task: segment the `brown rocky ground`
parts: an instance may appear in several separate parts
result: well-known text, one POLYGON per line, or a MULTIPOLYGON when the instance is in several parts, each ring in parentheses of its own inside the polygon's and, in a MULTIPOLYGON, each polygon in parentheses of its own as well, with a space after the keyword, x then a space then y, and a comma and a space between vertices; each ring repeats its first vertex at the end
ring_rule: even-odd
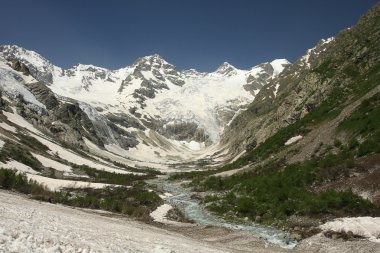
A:
POLYGON ((330 182, 322 185, 318 187, 318 191, 325 191, 330 189, 341 190, 347 190, 352 189, 353 192, 367 199, 376 204, 380 204, 380 154, 376 154, 369 156, 358 159, 357 162, 360 168, 359 172, 352 173, 347 177, 340 178, 339 180, 330 182))

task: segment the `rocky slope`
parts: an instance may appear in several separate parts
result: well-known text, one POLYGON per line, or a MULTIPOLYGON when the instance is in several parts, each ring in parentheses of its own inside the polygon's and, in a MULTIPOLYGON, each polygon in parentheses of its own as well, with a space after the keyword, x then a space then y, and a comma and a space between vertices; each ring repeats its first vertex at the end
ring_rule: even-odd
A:
MULTIPOLYGON (((262 142, 282 128, 290 125, 318 108, 324 101, 333 96, 342 96, 336 108, 329 108, 338 112, 358 98, 354 92, 364 85, 367 77, 378 72, 380 45, 378 41, 379 31, 379 7, 377 4, 369 13, 361 18, 356 26, 343 31, 333 38, 322 40, 294 63, 290 65, 276 78, 263 87, 247 110, 236 117, 223 134, 222 143, 227 143, 231 146, 230 151, 235 155, 257 144, 262 142), (362 77, 363 81, 358 77, 362 77)), ((379 83, 373 83, 363 91, 361 96, 379 83)), ((331 144, 332 138, 326 142, 331 144)), ((330 112, 326 110, 326 114, 330 112)))
POLYGON ((318 223, 338 217, 380 216, 379 196, 380 188, 376 182, 379 174, 380 132, 380 43, 378 39, 380 32, 380 4, 378 3, 364 15, 354 27, 343 31, 333 38, 321 41, 304 56, 284 69, 284 71, 262 88, 251 105, 229 124, 222 137, 221 143, 228 147, 233 160, 216 170, 176 174, 171 179, 192 179, 191 184, 195 192, 204 192, 198 196, 209 210, 227 219, 237 219, 275 225, 290 231, 298 241, 319 231, 318 223))

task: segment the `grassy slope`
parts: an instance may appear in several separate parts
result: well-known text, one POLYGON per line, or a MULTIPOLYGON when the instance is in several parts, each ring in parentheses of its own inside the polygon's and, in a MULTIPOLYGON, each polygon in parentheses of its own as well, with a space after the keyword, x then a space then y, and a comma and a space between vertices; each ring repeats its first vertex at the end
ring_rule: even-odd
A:
POLYGON ((228 218, 245 217, 258 220, 265 223, 282 222, 287 220, 291 215, 305 216, 317 218, 359 215, 380 215, 380 208, 350 191, 340 192, 331 190, 317 193, 316 188, 325 182, 346 177, 362 168, 357 164, 357 158, 380 152, 380 122, 379 93, 363 101, 360 105, 349 117, 342 121, 336 130, 336 134, 343 134, 348 137, 342 141, 335 139, 334 146, 323 147, 325 151, 316 153, 311 159, 307 159, 300 163, 288 165, 286 160, 270 159, 282 152, 287 152, 287 147, 283 145, 288 139, 298 134, 305 135, 325 123, 334 119, 348 106, 359 99, 379 85, 380 75, 379 48, 379 41, 376 37, 379 33, 380 21, 378 14, 380 8, 379 4, 373 11, 361 19, 358 26, 338 36, 336 44, 327 58, 323 59, 318 66, 310 71, 319 76, 322 83, 326 83, 333 86, 325 100, 304 117, 281 129, 238 160, 219 169, 201 172, 180 173, 172 176, 171 179, 193 179, 192 185, 196 191, 206 191, 210 193, 204 199, 209 209, 228 218), (246 165, 251 165, 252 171, 224 178, 210 176, 218 172, 239 168, 246 165), (359 55, 358 50, 365 53, 359 55))

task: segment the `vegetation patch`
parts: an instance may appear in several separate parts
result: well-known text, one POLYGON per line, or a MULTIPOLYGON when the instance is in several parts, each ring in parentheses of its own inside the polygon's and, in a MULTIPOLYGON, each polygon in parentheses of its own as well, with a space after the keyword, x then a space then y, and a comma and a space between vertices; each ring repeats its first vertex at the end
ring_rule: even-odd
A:
POLYGON ((18 144, 16 144, 12 142, 7 142, 4 146, 0 153, 0 161, 5 162, 10 159, 12 159, 19 162, 31 167, 33 169, 37 171, 41 171, 42 167, 43 167, 41 163, 26 149, 18 144))
POLYGON ((45 152, 49 150, 49 148, 45 145, 43 144, 35 138, 31 136, 19 133, 18 136, 21 143, 34 150, 41 151, 41 152, 45 152))
POLYGON ((316 193, 313 188, 324 182, 329 181, 335 178, 344 176, 343 171, 356 168, 349 158, 350 154, 347 150, 336 155, 329 155, 320 161, 316 160, 286 166, 283 170, 274 172, 264 173, 248 172, 224 178, 211 176, 201 183, 202 190, 206 191, 219 192, 219 194, 214 194, 210 197, 206 197, 208 204, 207 208, 212 211, 220 215, 233 218, 234 216, 247 217, 253 220, 257 220, 259 216, 260 222, 271 224, 276 221, 284 221, 291 215, 317 217, 328 216, 333 217, 363 215, 380 215, 380 207, 373 204, 369 201, 358 196, 351 191, 337 191, 331 190, 324 192, 316 193))
POLYGON ((90 181, 100 183, 114 184, 121 185, 144 184, 143 180, 154 178, 156 176, 153 174, 135 174, 131 173, 127 174, 123 174, 114 172, 110 172, 102 170, 98 170, 90 167, 86 165, 78 165, 72 164, 72 167, 79 170, 83 172, 90 177, 90 181))
POLYGON ((30 194, 31 197, 35 199, 68 205, 78 207, 104 210, 128 215, 129 216, 146 220, 149 219, 149 213, 151 212, 162 203, 161 198, 155 193, 148 190, 142 184, 137 184, 132 187, 106 187, 102 189, 94 189, 90 188, 80 189, 67 189, 57 192, 50 191, 45 187, 32 180, 28 180, 25 174, 17 173, 16 171, 7 169, 0 168, 0 188, 3 189, 17 191, 26 194, 30 194))

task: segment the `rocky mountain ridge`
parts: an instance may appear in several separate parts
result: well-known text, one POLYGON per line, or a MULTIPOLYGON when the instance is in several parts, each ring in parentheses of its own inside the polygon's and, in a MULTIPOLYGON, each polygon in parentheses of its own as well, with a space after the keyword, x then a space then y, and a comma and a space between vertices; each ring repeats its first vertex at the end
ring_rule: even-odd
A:
MULTIPOLYGON (((161 161, 173 160, 182 160, 180 154, 185 153, 189 155, 202 149, 216 145, 225 126, 252 101, 261 88, 281 72, 289 63, 285 60, 277 60, 254 67, 249 70, 240 70, 227 63, 222 64, 214 73, 201 73, 195 70, 180 71, 157 54, 140 58, 131 65, 117 70, 109 70, 91 65, 80 64, 68 69, 59 68, 38 54, 16 46, 0 46, 0 56, 3 62, 2 68, 9 73, 16 69, 19 80, 29 77, 20 84, 31 92, 28 96, 50 101, 47 106, 39 105, 44 114, 54 114, 54 104, 74 104, 80 111, 88 126, 92 132, 92 139, 97 145, 122 155, 128 154, 132 157, 143 160, 147 159, 161 161), (136 156, 144 151, 148 156, 136 156), (49 97, 42 98, 40 92, 49 97)), ((84 141, 78 136, 74 138, 69 138, 72 145, 84 147, 84 141)), ((4 94, 7 94, 7 85, 3 84, 4 94)), ((61 124, 56 122, 55 128, 61 124)))

